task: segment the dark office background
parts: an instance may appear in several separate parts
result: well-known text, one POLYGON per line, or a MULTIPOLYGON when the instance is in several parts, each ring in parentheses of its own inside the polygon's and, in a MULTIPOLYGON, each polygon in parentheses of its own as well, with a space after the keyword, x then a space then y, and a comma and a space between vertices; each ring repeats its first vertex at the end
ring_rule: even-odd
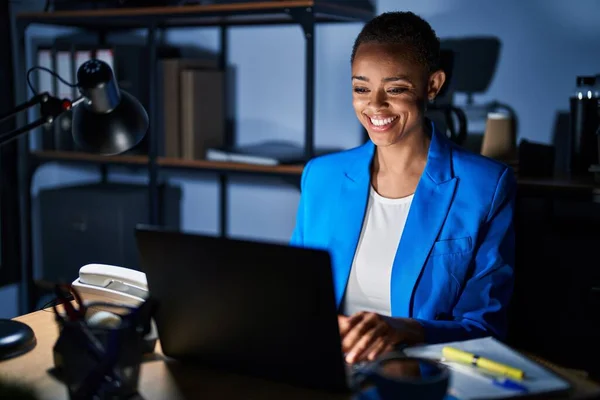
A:
MULTIPOLYGON (((410 1, 378 0, 377 12, 401 9, 414 11, 428 20, 447 44, 473 39, 485 40, 490 45, 461 59, 463 83, 453 93, 454 103, 465 111, 469 122, 469 143, 477 141, 485 128, 485 104, 497 100, 514 109, 518 118, 518 141, 541 151, 520 162, 543 174, 560 162, 561 139, 568 128, 569 97, 574 89, 577 75, 600 75, 600 53, 598 49, 600 2, 593 0, 570 2, 551 0, 476 2, 461 0, 410 1), (472 69, 482 83, 470 90, 464 80, 474 66, 484 66, 486 59, 479 59, 483 53, 497 60, 481 70, 472 69)), ((565 339, 569 344, 566 349, 590 344, 575 333, 585 331, 585 340, 598 336, 597 326, 600 311, 597 245, 600 241, 600 206, 587 197, 560 189, 553 189, 546 192, 524 190, 516 220, 519 228, 520 308, 516 313, 519 323, 535 313, 538 323, 529 330, 528 343, 538 342, 539 348, 554 347, 565 339)), ((240 27, 230 29, 229 62, 236 70, 233 104, 237 143, 244 144, 274 138, 302 143, 304 128, 304 40, 297 26, 284 27, 240 27)), ((349 148, 362 143, 362 133, 351 106, 349 57, 353 40, 363 24, 319 24, 316 35, 316 73, 315 142, 317 146, 349 148)), ((229 180, 228 229, 231 236, 286 242, 292 232, 299 193, 295 186, 272 178, 236 177, 229 180)), ((178 172, 169 175, 169 182, 181 190, 171 195, 175 202, 181 195, 180 208, 175 214, 181 229, 211 234, 219 232, 218 178, 209 174, 178 172)), ((99 182, 103 173, 95 166, 49 163, 37 170, 32 181, 34 242, 34 269, 39 277, 43 269, 41 246, 40 193, 70 185, 99 182)), ((14 238, 18 237, 18 219, 15 213, 16 199, 9 194, 16 186, 15 145, 1 149, 2 261, 0 283, 15 282, 18 277, 17 263, 19 252, 14 238)), ((0 111, 13 104, 11 48, 16 43, 8 41, 8 13, 43 9, 45 0, 14 0, 0 4, 0 111)), ((198 29, 173 29, 166 34, 166 41, 177 46, 196 46, 208 51, 217 51, 220 33, 214 28, 198 29)), ((33 26, 28 31, 26 52, 29 67, 32 63, 32 43, 74 33, 70 29, 33 26)), ((0 318, 18 315, 16 283, 0 287, 0 318)), ((120 167, 111 167, 106 173, 111 182, 146 184, 147 173, 120 167)), ((32 134, 33 145, 39 145, 40 137, 32 134)), ((560 354, 555 358, 560 361, 567 356, 560 354)))
MULTIPOLYGON (((0 285, 14 282, 19 278, 18 269, 4 266, 13 266, 18 264, 19 252, 18 239, 19 235, 18 214, 18 204, 17 197, 13 194, 17 193, 16 143, 12 142, 0 148, 0 214, 1 224, 0 237, 2 241, 0 249, 0 285)), ((13 67, 11 60, 12 47, 10 31, 9 3, 5 2, 0 5, 0 91, 0 114, 14 108, 14 88, 12 83, 13 67)), ((0 133, 16 128, 13 119, 0 123, 0 133)), ((13 307, 13 301, 9 301, 8 311, 13 307)))

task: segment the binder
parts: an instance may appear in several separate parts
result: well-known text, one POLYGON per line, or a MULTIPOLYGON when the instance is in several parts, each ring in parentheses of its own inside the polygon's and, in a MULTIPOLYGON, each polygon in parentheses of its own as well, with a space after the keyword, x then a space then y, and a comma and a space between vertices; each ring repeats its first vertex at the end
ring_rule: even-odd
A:
MULTIPOLYGON (((74 142, 72 138, 72 112, 69 110, 60 115, 53 123, 54 131, 54 142, 55 150, 62 151, 72 151, 74 147, 74 142)), ((60 49, 55 52, 55 71, 60 77, 68 82, 72 83, 73 70, 73 66, 71 50, 64 50, 60 49)), ((73 99, 73 92, 72 87, 64 83, 56 77, 52 77, 56 80, 56 96, 60 98, 73 99)))
MULTIPOLYGON (((49 72, 42 70, 38 70, 36 73, 37 79, 33 80, 37 83, 34 86, 38 93, 48 92, 51 95, 55 95, 54 77, 49 72)), ((39 141, 40 145, 43 150, 54 150, 54 128, 52 124, 45 124, 41 126, 39 133, 39 141)), ((38 48, 37 55, 37 66, 53 69, 53 60, 54 56, 52 48, 38 48)), ((40 117, 39 114, 35 116, 36 119, 40 117)))

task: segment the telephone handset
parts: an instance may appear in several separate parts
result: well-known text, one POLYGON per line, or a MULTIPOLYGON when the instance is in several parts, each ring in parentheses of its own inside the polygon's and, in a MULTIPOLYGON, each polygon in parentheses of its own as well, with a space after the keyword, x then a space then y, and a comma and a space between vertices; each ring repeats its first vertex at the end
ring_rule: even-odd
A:
POLYGON ((146 276, 143 272, 116 266, 101 264, 89 264, 80 268, 79 277, 72 284, 85 302, 98 301, 136 306, 142 303, 148 297, 148 290, 146 276))

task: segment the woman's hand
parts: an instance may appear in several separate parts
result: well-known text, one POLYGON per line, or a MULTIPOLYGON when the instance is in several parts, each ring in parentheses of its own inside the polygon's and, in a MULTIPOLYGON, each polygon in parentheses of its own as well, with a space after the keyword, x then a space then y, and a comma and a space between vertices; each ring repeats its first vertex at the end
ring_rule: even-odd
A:
POLYGON ((343 351, 346 355, 346 362, 353 363, 364 361, 372 361, 384 353, 392 351, 396 345, 403 343, 412 344, 424 341, 424 334, 422 326, 414 319, 385 317, 375 313, 367 312, 360 312, 348 317, 342 315, 338 316, 343 351))

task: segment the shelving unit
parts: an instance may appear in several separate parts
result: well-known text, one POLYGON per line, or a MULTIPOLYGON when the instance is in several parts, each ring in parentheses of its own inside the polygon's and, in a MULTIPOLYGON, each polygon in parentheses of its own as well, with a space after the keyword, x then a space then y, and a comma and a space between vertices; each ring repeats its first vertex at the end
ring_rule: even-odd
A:
MULTIPOLYGON (((233 26, 296 24, 300 26, 305 39, 305 129, 304 142, 306 159, 312 158, 314 151, 315 24, 321 23, 366 22, 374 16, 374 12, 354 6, 352 2, 332 2, 316 0, 290 0, 282 1, 266 0, 252 2, 211 5, 196 5, 165 7, 125 8, 98 10, 20 13, 16 19, 17 40, 15 74, 17 102, 23 102, 28 98, 25 77, 25 34, 28 26, 38 24, 79 28, 99 32, 138 29, 147 29, 148 60, 150 93, 148 111, 151 121, 149 132, 149 151, 147 156, 129 155, 106 157, 83 153, 51 151, 29 151, 29 140, 26 136, 19 139, 19 173, 21 221, 21 266, 22 278, 20 306, 23 312, 30 311, 33 304, 33 270, 31 252, 31 207, 30 188, 33 174, 38 167, 49 162, 91 164, 105 168, 109 165, 122 165, 147 169, 149 177, 148 191, 150 210, 149 223, 160 225, 161 206, 158 188, 159 170, 185 170, 217 173, 220 179, 220 226, 222 235, 227 235, 227 176, 234 174, 257 175, 288 178, 298 182, 303 169, 303 165, 266 166, 198 160, 185 160, 159 157, 157 153, 159 139, 156 127, 152 120, 157 111, 156 91, 157 83, 157 49, 156 32, 163 29, 189 27, 220 27, 220 67, 227 67, 228 39, 227 28, 233 26)), ((226 132, 226 145, 232 144, 233 132, 226 132)), ((21 117, 19 124, 26 124, 25 117, 21 117)))

